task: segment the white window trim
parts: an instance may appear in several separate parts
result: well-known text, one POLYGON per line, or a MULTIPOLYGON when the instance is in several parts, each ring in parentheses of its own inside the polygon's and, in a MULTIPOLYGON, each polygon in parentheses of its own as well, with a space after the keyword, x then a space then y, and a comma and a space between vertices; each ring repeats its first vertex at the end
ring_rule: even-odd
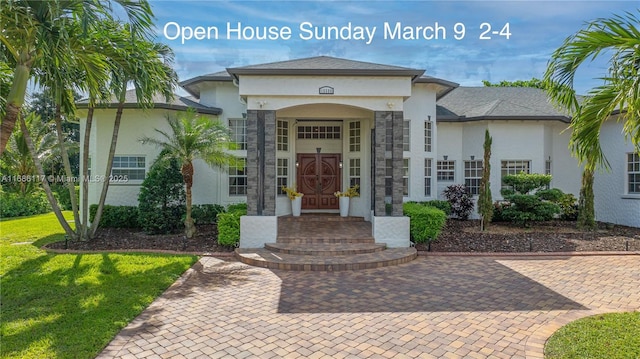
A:
POLYGON ((113 164, 110 173, 110 177, 108 180, 110 181, 110 185, 141 185, 148 173, 149 169, 149 162, 146 155, 142 154, 114 154, 114 165, 115 163, 115 157, 140 157, 144 158, 145 163, 144 167, 115 167, 113 164), (114 169, 144 169, 144 179, 132 179, 120 180, 117 175, 113 175, 114 169))
MULTIPOLYGON (((640 193, 629 192, 629 174, 640 173, 635 171, 631 172, 629 170, 629 156, 635 154, 635 152, 625 152, 624 165, 625 170, 624 173, 624 191, 621 197, 624 199, 640 199, 640 193)), ((636 154, 638 155, 640 160, 640 154, 636 154)))

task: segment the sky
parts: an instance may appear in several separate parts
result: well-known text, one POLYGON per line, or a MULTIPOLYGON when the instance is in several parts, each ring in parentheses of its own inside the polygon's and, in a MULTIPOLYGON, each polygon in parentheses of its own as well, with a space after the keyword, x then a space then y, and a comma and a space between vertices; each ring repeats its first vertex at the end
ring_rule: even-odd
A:
MULTIPOLYGON (((594 19, 638 11, 640 1, 370 1, 234 1, 202 0, 194 1, 150 0, 156 19, 157 41, 170 45, 175 53, 175 68, 181 81, 197 76, 220 71, 227 68, 323 55, 427 70, 425 74, 457 83, 463 86, 482 86, 482 79, 493 82, 523 80, 542 77, 550 56, 566 39, 594 19)), ((603 56, 579 70, 574 87, 582 95, 602 82, 598 78, 604 75, 607 68, 607 57, 603 56)))

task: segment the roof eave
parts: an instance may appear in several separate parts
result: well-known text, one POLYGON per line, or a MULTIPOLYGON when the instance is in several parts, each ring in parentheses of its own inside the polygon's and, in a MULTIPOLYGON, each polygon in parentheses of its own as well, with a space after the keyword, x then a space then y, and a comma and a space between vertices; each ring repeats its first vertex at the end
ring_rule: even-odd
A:
MULTIPOLYGON (((154 103, 152 107, 147 109, 164 109, 180 111, 185 111, 190 108, 192 108, 198 113, 203 114, 220 115, 223 111, 221 108, 213 107, 204 108, 200 107, 193 107, 178 105, 162 103, 154 103)), ((118 108, 119 104, 115 103, 105 104, 107 105, 102 104, 94 107, 96 109, 109 109, 118 108)), ((122 108, 129 109, 142 109, 142 107, 135 103, 125 103, 122 108)), ((79 103, 75 106, 80 109, 84 109, 88 108, 88 104, 84 103, 79 103)))
POLYGON ((555 121, 559 121, 565 123, 571 123, 571 118, 566 116, 477 116, 473 117, 457 116, 437 116, 437 122, 471 122, 489 120, 494 120, 511 121, 516 120, 529 121, 533 120, 544 121, 548 120, 555 121))
POLYGON ((235 68, 227 68, 227 72, 228 72, 237 79, 241 75, 326 75, 349 76, 410 76, 414 79, 421 77, 425 70, 401 69, 390 69, 386 70, 368 69, 289 69, 235 68))

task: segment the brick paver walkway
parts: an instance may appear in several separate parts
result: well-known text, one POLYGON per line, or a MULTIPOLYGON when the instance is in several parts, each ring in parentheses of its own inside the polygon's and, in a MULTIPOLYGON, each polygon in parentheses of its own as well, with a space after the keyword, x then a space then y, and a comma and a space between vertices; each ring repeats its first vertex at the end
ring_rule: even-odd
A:
POLYGON ((595 256, 589 257, 523 258, 507 257, 420 257, 415 261, 395 267, 348 272, 292 272, 271 270, 205 257, 116 337, 98 358, 322 358, 541 358, 544 342, 553 331, 571 320, 600 312, 640 310, 640 256, 595 256))

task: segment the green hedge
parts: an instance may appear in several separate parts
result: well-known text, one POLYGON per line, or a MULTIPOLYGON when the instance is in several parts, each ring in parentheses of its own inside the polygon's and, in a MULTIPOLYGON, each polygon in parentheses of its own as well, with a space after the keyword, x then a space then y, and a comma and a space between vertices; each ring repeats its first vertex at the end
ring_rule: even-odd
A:
POLYGON ((0 217, 5 218, 12 217, 27 216, 51 212, 51 207, 44 191, 42 190, 37 190, 24 196, 17 193, 6 192, 0 191, 0 217))
MULTIPOLYGON (((140 228, 140 225, 138 221, 138 208, 134 206, 120 206, 104 205, 102 216, 98 227, 115 228, 140 228)), ((89 212, 90 216, 90 221, 93 222, 97 211, 98 205, 94 204, 90 206, 89 212)))
POLYGON ((412 241, 416 243, 424 243, 435 240, 437 238, 446 222, 447 216, 444 211, 437 208, 416 203, 405 203, 403 206, 403 213, 410 218, 410 233, 412 241))
POLYGON ((192 205, 192 217, 196 225, 207 224, 213 224, 217 223, 217 218, 218 214, 225 212, 225 208, 218 204, 205 204, 201 205, 192 205))
POLYGON ((218 238, 218 244, 226 246, 235 246, 239 243, 240 235, 240 217, 247 214, 246 204, 234 204, 227 207, 227 212, 218 214, 217 218, 218 238))

